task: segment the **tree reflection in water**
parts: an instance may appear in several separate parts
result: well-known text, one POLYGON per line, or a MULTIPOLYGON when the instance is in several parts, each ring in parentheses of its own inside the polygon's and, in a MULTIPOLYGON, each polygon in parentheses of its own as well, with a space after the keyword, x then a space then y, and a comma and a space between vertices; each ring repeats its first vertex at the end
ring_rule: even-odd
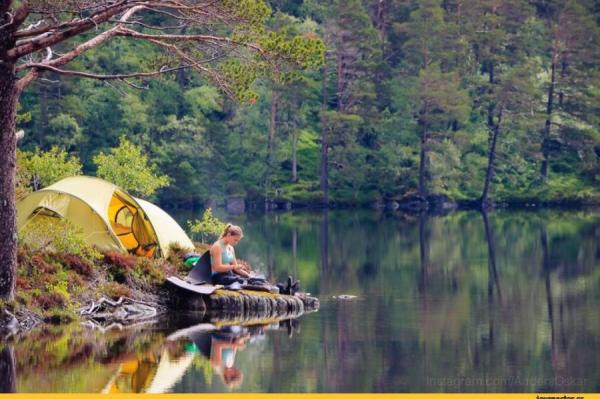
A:
POLYGON ((6 344, 0 350, 0 393, 16 393, 16 381, 15 364, 14 351, 12 345, 6 344))
MULTIPOLYGON (((443 217, 380 212, 329 211, 325 212, 294 212, 240 217, 237 221, 252 239, 241 241, 238 252, 251 263, 261 266, 279 282, 291 274, 302 281, 303 288, 321 299, 320 312, 302 316, 302 334, 290 325, 269 326, 266 331, 240 339, 245 346, 236 348, 233 366, 243 374, 238 392, 591 392, 600 387, 600 316, 600 212, 536 211, 453 212, 443 217), (340 301, 340 294, 356 295, 356 300, 340 301)), ((170 389, 177 392, 222 392, 230 389, 212 366, 210 353, 186 338, 166 340, 172 332, 198 324, 197 320, 181 322, 168 320, 133 333, 117 332, 102 334, 69 327, 50 329, 13 342, 17 390, 21 392, 100 392, 110 379, 129 367, 126 362, 144 360, 136 378, 121 376, 121 390, 148 390, 160 364, 182 366, 183 375, 170 389)), ((217 327, 232 323, 211 321, 217 327)))

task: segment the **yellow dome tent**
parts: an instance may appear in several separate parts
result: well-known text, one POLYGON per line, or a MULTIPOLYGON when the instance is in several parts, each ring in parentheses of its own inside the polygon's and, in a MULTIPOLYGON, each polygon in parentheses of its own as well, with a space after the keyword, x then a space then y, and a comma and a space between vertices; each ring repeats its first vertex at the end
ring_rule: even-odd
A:
POLYGON ((168 256, 171 243, 176 243, 182 248, 193 250, 194 246, 192 241, 185 232, 173 218, 161 208, 147 201, 137 198, 135 198, 146 214, 153 226, 154 226, 161 252, 166 257, 168 256))
POLYGON ((19 230, 36 218, 53 217, 65 218, 81 229, 88 242, 102 250, 115 250, 148 257, 159 256, 168 257, 170 243, 174 242, 185 248, 193 248, 192 242, 178 224, 160 208, 146 201, 134 198, 115 185, 98 178, 83 176, 74 176, 62 180, 50 186, 27 195, 17 203, 17 225, 19 230))

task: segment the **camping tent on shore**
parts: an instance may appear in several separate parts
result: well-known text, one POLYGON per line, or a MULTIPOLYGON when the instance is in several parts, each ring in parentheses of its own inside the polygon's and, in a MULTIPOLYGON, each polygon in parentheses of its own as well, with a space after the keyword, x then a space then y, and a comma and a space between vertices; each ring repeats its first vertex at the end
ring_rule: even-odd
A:
POLYGON ((82 230, 88 242, 102 250, 112 250, 131 253, 141 256, 152 257, 168 257, 170 244, 175 243, 184 248, 194 249, 193 243, 175 220, 159 207, 143 200, 135 198, 117 186, 99 178, 84 176, 76 176, 66 178, 45 188, 27 195, 17 203, 17 224, 19 231, 36 218, 64 218, 82 230))

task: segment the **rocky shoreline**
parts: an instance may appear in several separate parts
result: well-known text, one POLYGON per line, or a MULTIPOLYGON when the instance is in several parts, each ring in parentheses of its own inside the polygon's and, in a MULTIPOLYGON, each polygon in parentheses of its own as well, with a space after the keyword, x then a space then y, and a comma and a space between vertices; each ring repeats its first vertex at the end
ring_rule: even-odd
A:
MULTIPOLYGON (((236 197, 236 206, 232 207, 227 202, 225 208, 229 214, 241 214, 249 212, 256 212, 287 211, 300 209, 309 210, 340 209, 373 209, 383 211, 397 211, 409 213, 423 213, 442 214, 454 210, 482 210, 482 202, 476 199, 460 200, 455 200, 443 195, 431 195, 424 198, 417 195, 412 195, 401 198, 381 200, 362 203, 339 202, 331 201, 327 203, 317 202, 302 202, 287 200, 242 201, 236 197)), ((486 208, 487 210, 504 208, 515 209, 531 209, 540 208, 563 209, 579 209, 583 207, 595 208, 600 206, 600 199, 584 199, 570 198, 547 200, 536 198, 516 198, 491 201, 486 208)))
POLYGON ((320 305, 318 299, 299 293, 290 295, 248 290, 233 291, 218 289, 210 295, 197 295, 184 290, 176 290, 166 280, 172 276, 184 276, 189 270, 182 260, 184 252, 176 250, 168 260, 160 259, 153 260, 111 252, 105 254, 100 258, 91 260, 81 256, 50 253, 34 253, 22 248, 19 254, 19 267, 15 300, 0 307, 0 332, 4 338, 30 331, 38 326, 47 324, 56 325, 78 322, 103 329, 112 326, 125 326, 147 321, 174 311, 193 310, 242 319, 255 318, 264 319, 297 317, 308 311, 316 311, 320 305))

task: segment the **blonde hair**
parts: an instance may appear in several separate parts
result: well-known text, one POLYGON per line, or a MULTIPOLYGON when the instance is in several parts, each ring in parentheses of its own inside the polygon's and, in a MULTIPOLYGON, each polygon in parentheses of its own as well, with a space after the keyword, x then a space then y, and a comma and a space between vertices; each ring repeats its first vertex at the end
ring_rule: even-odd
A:
POLYGON ((243 233, 242 228, 238 226, 231 223, 227 224, 223 232, 219 238, 223 238, 229 235, 243 237, 243 233))

